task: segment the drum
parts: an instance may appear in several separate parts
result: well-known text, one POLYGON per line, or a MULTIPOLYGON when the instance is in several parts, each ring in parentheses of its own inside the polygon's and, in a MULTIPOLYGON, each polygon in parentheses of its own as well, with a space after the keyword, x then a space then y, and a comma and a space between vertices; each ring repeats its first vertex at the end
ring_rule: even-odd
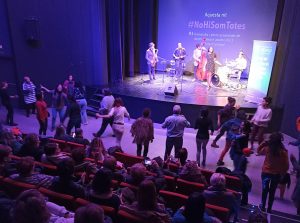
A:
POLYGON ((213 74, 211 80, 211 82, 214 86, 219 87, 221 84, 221 82, 218 74, 213 74))

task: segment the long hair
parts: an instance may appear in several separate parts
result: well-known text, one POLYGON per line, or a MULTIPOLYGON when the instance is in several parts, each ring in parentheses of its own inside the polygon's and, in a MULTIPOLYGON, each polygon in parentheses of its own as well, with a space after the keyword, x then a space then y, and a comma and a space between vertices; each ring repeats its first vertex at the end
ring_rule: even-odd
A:
POLYGON ((149 180, 143 180, 139 186, 138 195, 137 194, 138 200, 138 205, 140 210, 155 210, 157 206, 157 197, 156 190, 155 186, 153 182, 149 180))
POLYGON ((202 223, 203 221, 203 217, 205 209, 205 197, 199 192, 193 192, 189 197, 185 205, 184 213, 183 213, 188 223, 202 223))
POLYGON ((62 95, 63 91, 61 90, 62 91, 58 91, 58 86, 62 86, 61 87, 63 86, 60 84, 58 84, 55 89, 54 93, 56 97, 56 103, 55 103, 57 108, 58 107, 59 107, 62 101, 62 95))
POLYGON ((283 141, 283 137, 282 133, 278 132, 275 132, 271 134, 269 139, 268 146, 269 144, 270 151, 273 156, 279 156, 280 154, 280 150, 285 148, 284 147, 284 146, 282 142, 283 141))

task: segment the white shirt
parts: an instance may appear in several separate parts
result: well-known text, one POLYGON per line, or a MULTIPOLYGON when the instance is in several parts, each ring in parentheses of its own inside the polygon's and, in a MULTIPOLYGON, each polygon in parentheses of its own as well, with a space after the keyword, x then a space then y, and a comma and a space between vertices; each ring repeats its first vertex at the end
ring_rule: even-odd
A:
POLYGON ((113 117, 114 119, 114 124, 124 124, 124 117, 127 116, 125 117, 130 117, 128 112, 126 108, 122 106, 118 107, 114 107, 110 110, 109 115, 113 117))
POLYGON ((198 64, 201 59, 202 50, 197 48, 193 51, 194 66, 198 66, 198 64))
POLYGON ((268 122, 271 120, 272 116, 272 112, 271 108, 263 108, 263 106, 261 105, 259 105, 256 112, 253 117, 252 120, 255 125, 263 127, 267 127, 268 126, 268 122))
POLYGON ((247 68, 247 61, 246 59, 242 57, 239 57, 235 60, 236 64, 236 69, 243 70, 247 68))
POLYGON ((114 100, 114 97, 111 95, 107 96, 104 96, 100 103, 101 109, 105 109, 109 112, 113 106, 115 98, 114 100))

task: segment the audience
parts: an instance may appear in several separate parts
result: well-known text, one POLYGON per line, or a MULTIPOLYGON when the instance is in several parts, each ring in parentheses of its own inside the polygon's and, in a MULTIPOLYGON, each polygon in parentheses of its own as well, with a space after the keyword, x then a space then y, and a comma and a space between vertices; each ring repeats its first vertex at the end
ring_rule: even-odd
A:
POLYGON ((87 157, 90 158, 94 159, 98 161, 103 161, 106 155, 107 155, 107 151, 106 151, 102 141, 100 137, 95 137, 91 142, 86 152, 87 152, 87 157))
POLYGON ((75 136, 73 140, 74 142, 79 144, 88 145, 90 144, 89 140, 83 137, 83 130, 80 128, 76 128, 75 131, 75 136))
POLYGON ((184 207, 181 208, 174 214, 173 219, 173 223, 200 223, 198 222, 205 223, 220 223, 222 222, 218 219, 214 217, 209 216, 205 211, 205 197, 199 192, 193 192, 189 197, 184 207))
POLYGON ((157 197, 155 184, 151 181, 147 180, 140 182, 139 188, 137 194, 137 201, 130 205, 121 205, 120 209, 128 212, 129 213, 139 217, 143 219, 144 221, 154 223, 170 223, 171 219, 164 205, 160 203, 157 202, 157 197))
POLYGON ((143 157, 147 157, 149 145, 150 142, 153 142, 154 136, 154 131, 153 122, 150 117, 151 110, 147 108, 143 110, 143 116, 139 118, 132 124, 130 132, 134 138, 133 143, 137 143, 137 156, 141 156, 142 147, 144 146, 143 157))
POLYGON ((58 125, 60 126, 56 127, 56 129, 55 133, 54 138, 57 139, 65 141, 73 141, 73 138, 69 135, 66 134, 65 127, 62 125, 58 125))
POLYGON ((71 159, 65 159, 59 163, 58 166, 58 177, 55 177, 55 178, 50 188, 52 190, 56 192, 67 194, 71 195, 75 197, 85 197, 85 191, 83 187, 79 184, 73 181, 74 179, 74 175, 73 177, 75 167, 74 166, 74 161, 71 159))
POLYGON ((40 146, 40 141, 38 135, 33 133, 29 133, 25 138, 24 143, 18 152, 17 155, 22 157, 26 156, 30 156, 34 157, 35 160, 38 161, 40 160, 43 153, 43 151, 41 147, 40 146))
POLYGON ((12 131, 8 129, 5 129, 1 132, 0 137, 0 144, 5 145, 6 145, 12 148, 13 152, 13 154, 17 154, 21 148, 23 144, 23 139, 18 135, 19 136, 14 135, 12 131))
POLYGON ((267 213, 271 213, 275 195, 276 189, 280 180, 281 175, 285 174, 288 171, 289 167, 288 153, 284 146, 282 142, 283 140, 283 136, 280 132, 275 132, 270 135, 269 141, 264 143, 260 144, 257 150, 259 154, 265 154, 265 159, 262 168, 261 179, 262 177, 262 192, 261 203, 259 206, 262 211, 265 211, 266 202, 268 196, 268 204, 267 213))
POLYGON ((205 178, 201 172, 200 168, 198 166, 196 161, 188 161, 183 167, 179 173, 179 178, 183 179, 184 180, 190 181, 198 183, 201 183, 205 185, 206 186, 208 185, 205 178))
POLYGON ((76 210, 75 215, 74 223, 112 223, 111 219, 105 216, 104 217, 104 212, 102 208, 101 207, 91 203, 85 206, 81 207, 76 210))
POLYGON ((108 170, 110 170, 112 173, 112 179, 115 180, 119 181, 120 182, 125 180, 124 176, 126 172, 126 170, 125 169, 121 167, 118 169, 117 166, 117 161, 115 157, 111 156, 106 156, 103 162, 103 164, 102 168, 108 170))
POLYGON ((100 169, 95 175, 92 184, 92 188, 89 193, 88 196, 89 200, 93 202, 98 204, 112 207, 116 210, 118 210, 121 202, 119 197, 115 194, 113 193, 112 188, 112 174, 110 170, 102 169, 100 169))
POLYGON ((58 163, 65 159, 69 158, 70 157, 65 154, 66 153, 62 153, 60 149, 58 144, 56 143, 47 143, 44 148, 44 153, 41 158, 41 162, 48 164, 55 165, 55 166, 59 164, 58 163))
POLYGON ((233 215, 235 221, 239 220, 238 219, 238 215, 240 203, 240 195, 238 194, 233 194, 233 193, 226 190, 226 180, 224 175, 220 173, 215 173, 211 176, 210 181, 210 185, 206 190, 205 189, 203 194, 205 198, 207 203, 227 208, 230 210, 230 215, 233 215))
POLYGON ((73 223, 74 219, 73 218, 74 214, 68 211, 63 207, 50 202, 47 202, 45 198, 39 191, 31 189, 23 192, 18 196, 13 207, 11 211, 12 221, 14 223, 73 223))
POLYGON ((23 157, 18 161, 17 166, 17 173, 10 176, 11 179, 22 182, 35 185, 42 187, 49 188, 51 185, 53 181, 53 176, 50 176, 38 173, 35 173, 34 170, 35 165, 33 157, 23 157))
POLYGON ((77 148, 73 149, 71 154, 72 158, 74 161, 75 167, 74 165, 75 171, 76 172, 84 172, 87 174, 95 174, 98 170, 97 166, 96 164, 89 161, 85 160, 86 154, 85 150, 81 148, 77 148))
POLYGON ((16 170, 14 166, 11 162, 11 160, 9 156, 10 155, 12 154, 12 150, 9 146, 3 145, 0 144, 0 176, 4 176, 5 177, 10 175, 16 172, 16 170))

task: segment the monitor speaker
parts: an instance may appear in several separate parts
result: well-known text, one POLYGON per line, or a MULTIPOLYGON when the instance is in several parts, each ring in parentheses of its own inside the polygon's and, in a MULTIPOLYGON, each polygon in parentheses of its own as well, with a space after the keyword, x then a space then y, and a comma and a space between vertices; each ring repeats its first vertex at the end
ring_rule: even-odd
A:
POLYGON ((165 89, 164 93, 166 94, 164 95, 171 96, 176 96, 178 95, 178 91, 176 85, 174 84, 169 84, 165 89))

